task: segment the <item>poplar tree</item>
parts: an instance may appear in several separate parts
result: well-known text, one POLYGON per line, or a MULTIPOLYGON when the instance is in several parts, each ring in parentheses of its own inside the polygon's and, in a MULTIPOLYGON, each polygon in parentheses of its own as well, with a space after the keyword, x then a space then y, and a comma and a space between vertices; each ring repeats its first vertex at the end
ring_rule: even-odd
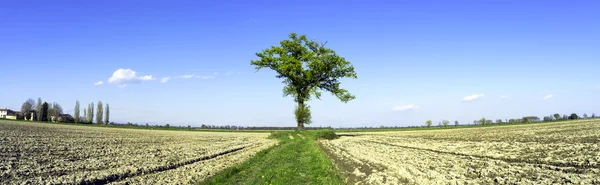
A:
POLYGON ((86 123, 88 123, 87 109, 85 107, 83 110, 84 114, 83 119, 85 120, 82 120, 86 123))
POLYGON ((109 124, 110 123, 109 120, 109 104, 106 104, 106 108, 104 109, 106 109, 104 115, 105 113, 105 120, 104 118, 105 124, 109 124))
POLYGON ((42 121, 42 102, 41 98, 39 98, 37 99, 36 112, 37 110, 36 117, 37 121, 42 121))
POLYGON ((75 123, 79 123, 80 113, 80 104, 78 100, 77 99, 74 111, 74 121, 75 123))
POLYGON ((96 122, 98 124, 103 124, 103 105, 101 101, 99 101, 97 105, 97 109, 96 122))

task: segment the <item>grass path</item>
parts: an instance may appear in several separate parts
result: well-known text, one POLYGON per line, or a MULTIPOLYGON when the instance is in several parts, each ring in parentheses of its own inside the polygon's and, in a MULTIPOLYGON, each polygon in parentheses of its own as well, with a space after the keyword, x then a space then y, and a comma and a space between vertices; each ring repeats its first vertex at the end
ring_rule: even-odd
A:
POLYGON ((319 131, 296 131, 294 132, 277 132, 270 136, 281 141, 278 145, 260 152, 250 159, 239 165, 231 167, 225 170, 220 172, 211 178, 199 184, 278 184, 340 184, 344 184, 340 177, 340 173, 336 169, 325 153, 321 151, 316 140, 319 131), (291 134, 294 139, 290 139, 291 134))

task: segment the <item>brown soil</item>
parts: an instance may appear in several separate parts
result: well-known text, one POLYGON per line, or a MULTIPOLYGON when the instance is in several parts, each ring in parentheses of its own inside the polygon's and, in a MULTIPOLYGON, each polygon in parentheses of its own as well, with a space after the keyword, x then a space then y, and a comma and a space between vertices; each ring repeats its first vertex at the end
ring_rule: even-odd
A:
POLYGON ((321 150, 325 152, 328 156, 330 160, 334 163, 336 167, 341 173, 344 180, 347 184, 365 184, 365 179, 375 171, 384 171, 385 167, 378 165, 374 164, 370 164, 365 161, 362 163, 358 163, 354 161, 347 160, 342 158, 333 151, 327 147, 323 146, 323 144, 319 143, 321 150), (366 175, 361 175, 354 173, 356 169, 365 174, 366 175))

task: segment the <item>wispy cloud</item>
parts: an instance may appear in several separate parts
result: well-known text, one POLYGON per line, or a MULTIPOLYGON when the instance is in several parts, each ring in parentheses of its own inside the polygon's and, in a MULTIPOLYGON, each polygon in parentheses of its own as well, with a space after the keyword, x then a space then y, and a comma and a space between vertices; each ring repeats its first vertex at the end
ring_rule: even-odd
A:
POLYGON ((548 99, 553 97, 553 95, 551 94, 549 94, 545 96, 544 95, 543 99, 548 99))
POLYGON ((97 81, 99 82, 95 82, 94 85, 97 86, 102 85, 105 83, 102 81, 97 81))
POLYGON ((172 78, 170 77, 164 77, 161 79, 161 83, 166 83, 172 78))
POLYGON ((228 76, 232 74, 233 72, 232 71, 228 71, 227 73, 226 71, 226 75, 228 75, 228 76))
POLYGON ((163 77, 161 81, 161 83, 166 83, 171 80, 176 79, 189 79, 193 78, 208 79, 213 79, 215 78, 214 74, 213 76, 202 76, 191 74, 187 75, 185 75, 169 77, 163 77))
POLYGON ((402 106, 397 106, 392 108, 392 110, 397 111, 406 111, 416 109, 417 107, 413 105, 400 105, 402 106))
POLYGON ((193 75, 184 75, 178 77, 180 78, 186 79, 194 77, 196 75, 191 74, 193 75))
POLYGON ((462 102, 469 102, 474 101, 480 99, 485 95, 483 94, 475 94, 473 95, 465 96, 462 100, 462 102))
POLYGON ((196 78, 205 79, 213 79, 216 77, 212 76, 196 76, 196 78))
POLYGON ((113 74, 108 80, 109 83, 116 84, 123 88, 128 86, 126 84, 137 83, 144 81, 154 80, 155 79, 151 75, 141 76, 137 76, 136 71, 129 69, 117 69, 113 74))
POLYGON ((508 97, 506 96, 501 96, 500 99, 506 99, 508 97))

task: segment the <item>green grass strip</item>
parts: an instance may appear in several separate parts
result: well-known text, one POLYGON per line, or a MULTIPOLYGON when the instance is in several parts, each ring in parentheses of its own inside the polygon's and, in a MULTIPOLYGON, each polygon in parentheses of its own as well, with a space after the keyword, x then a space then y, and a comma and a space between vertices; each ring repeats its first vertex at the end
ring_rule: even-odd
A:
POLYGON ((218 184, 262 184, 260 185, 281 184, 336 184, 344 184, 340 177, 340 174, 329 159, 326 154, 321 151, 315 139, 321 135, 320 131, 282 131, 278 132, 274 132, 271 137, 280 140, 280 144, 260 152, 249 160, 238 165, 226 169, 218 173, 214 176, 201 183, 209 185, 218 184), (305 136, 303 140, 300 135, 305 136), (292 134, 293 139, 289 138, 292 134))

